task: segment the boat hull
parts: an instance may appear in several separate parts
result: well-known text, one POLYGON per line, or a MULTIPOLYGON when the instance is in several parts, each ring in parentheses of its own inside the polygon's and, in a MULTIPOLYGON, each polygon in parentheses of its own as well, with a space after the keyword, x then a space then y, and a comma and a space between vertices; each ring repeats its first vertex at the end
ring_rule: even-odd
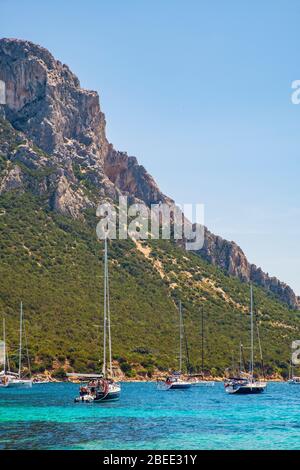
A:
POLYGON ((32 381, 30 380, 11 380, 13 381, 9 381, 7 385, 7 388, 19 388, 17 389, 31 388, 32 386, 32 381))
POLYGON ((116 391, 114 392, 110 392, 106 395, 100 395, 100 394, 94 399, 94 403, 95 402, 112 401, 119 400, 120 396, 120 391, 116 391))
POLYGON ((256 384, 258 385, 252 384, 254 385, 229 385, 225 387, 226 392, 229 394, 249 395, 250 394, 260 394, 264 392, 266 388, 266 384, 256 384))
POLYGON ((98 387, 95 391, 94 387, 88 388, 86 393, 81 394, 80 396, 75 398, 75 403, 102 403, 110 401, 117 401, 120 397, 121 391, 121 387, 115 384, 114 385, 110 385, 108 390, 106 391, 99 390, 98 387))
POLYGON ((168 388, 168 390, 178 390, 187 389, 191 388, 192 385, 189 383, 177 383, 179 382, 171 384, 168 388))
POLYGON ((32 380, 26 379, 17 379, 19 378, 12 376, 9 375, 2 377, 0 383, 0 389, 3 388, 7 389, 8 388, 31 388, 33 383, 32 380))
POLYGON ((191 385, 194 387, 201 387, 205 386, 207 387, 211 387, 215 386, 215 382, 211 381, 197 381, 195 382, 191 382, 191 385))

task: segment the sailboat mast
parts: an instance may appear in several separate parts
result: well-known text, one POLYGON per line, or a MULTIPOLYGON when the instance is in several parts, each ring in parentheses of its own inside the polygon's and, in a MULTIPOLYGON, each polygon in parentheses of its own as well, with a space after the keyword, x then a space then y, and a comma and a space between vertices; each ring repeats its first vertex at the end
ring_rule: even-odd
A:
POLYGON ((239 363, 240 369, 240 374, 243 371, 244 367, 243 351, 243 345, 240 341, 240 359, 239 363))
POLYGON ((291 346, 291 354, 290 369, 290 379, 292 379, 294 375, 294 371, 293 356, 293 349, 291 346))
POLYGON ((104 330, 103 337, 103 365, 102 370, 104 377, 106 374, 106 339, 107 319, 107 294, 106 290, 107 286, 106 278, 107 274, 107 265, 106 267, 107 261, 107 238, 105 235, 104 261, 104 318, 103 322, 104 322, 103 326, 104 330))
POLYGON ((253 320, 253 287, 251 283, 250 288, 250 298, 251 296, 250 305, 251 325, 251 360, 250 371, 251 377, 253 380, 254 366, 254 339, 253 320))
POLYGON ((5 375, 6 371, 6 334, 5 321, 5 317, 3 317, 3 338, 4 346, 3 350, 4 354, 4 364, 3 362, 4 368, 3 370, 5 375))
POLYGON ((107 295, 107 313, 108 333, 109 354, 109 366, 110 376, 112 377, 113 374, 112 369, 112 354, 111 335, 111 331, 110 310, 110 301, 109 282, 108 261, 108 254, 106 249, 106 275, 107 289, 106 287, 107 295))
POLYGON ((20 379, 21 377, 21 373, 22 355, 22 338, 23 320, 23 305, 21 300, 20 309, 20 323, 19 342, 19 368, 18 373, 20 379))
POLYGON ((179 360, 179 372, 183 371, 182 370, 182 305, 180 300, 179 307, 179 329, 180 343, 179 360))
POLYGON ((202 305, 202 311, 201 324, 201 328, 202 346, 202 351, 201 364, 202 374, 203 376, 204 368, 204 308, 202 305))

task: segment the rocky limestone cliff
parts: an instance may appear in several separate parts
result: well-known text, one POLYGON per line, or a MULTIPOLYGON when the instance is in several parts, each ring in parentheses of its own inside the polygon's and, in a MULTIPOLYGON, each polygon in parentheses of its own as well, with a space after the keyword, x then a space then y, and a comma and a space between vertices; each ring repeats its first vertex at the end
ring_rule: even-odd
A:
MULTIPOLYGON (((17 163, 21 157, 25 166, 29 161, 28 150, 35 154, 34 145, 43 151, 48 162, 54 171, 51 200, 54 209, 78 217, 82 210, 94 203, 91 192, 86 190, 92 187, 98 200, 101 196, 115 199, 119 193, 127 194, 138 200, 143 200, 149 203, 170 200, 162 194, 152 178, 143 167, 139 165, 134 157, 128 157, 126 153, 118 152, 108 143, 105 133, 105 118, 100 108, 99 97, 96 92, 82 89, 78 79, 67 66, 54 59, 47 50, 30 42, 12 39, 1 39, 0 44, 0 80, 5 81, 6 91, 5 115, 14 128, 25 135, 27 150, 23 147, 18 149, 19 156, 14 155, 12 159, 17 163)), ((10 175, 5 177, 11 180, 16 170, 11 168, 10 175)), ((42 163, 40 158, 32 158, 37 166, 42 163)))
POLYGON ((243 251, 235 242, 225 240, 220 237, 215 235, 205 228, 205 240, 203 248, 197 252, 209 262, 220 267, 230 275, 238 278, 244 282, 248 282, 252 281, 277 297, 294 309, 299 309, 300 305, 300 299, 288 285, 280 281, 275 277, 270 277, 268 273, 264 273, 262 269, 253 264, 249 263, 243 251))
MULTIPOLYGON (((96 92, 82 89, 78 79, 67 66, 54 59, 49 51, 28 41, 12 39, 1 39, 0 44, 0 79, 6 83, 6 104, 0 107, 0 156, 5 156, 4 162, 0 159, 0 194, 6 191, 17 190, 22 191, 29 190, 36 194, 44 196, 52 209, 75 218, 81 217, 84 210, 89 207, 93 207, 103 198, 116 199, 119 194, 128 195, 132 201, 143 201, 147 204, 162 202, 172 204, 172 200, 163 194, 143 166, 139 165, 136 158, 115 150, 107 140, 105 130, 105 118, 100 108, 99 97, 96 92)), ((226 241, 206 230, 204 247, 198 253, 211 263, 223 268, 228 274, 235 276, 246 282, 251 280, 275 295, 292 308, 299 308, 300 302, 290 287, 265 273, 259 268, 249 263, 241 249, 233 242, 226 241)))

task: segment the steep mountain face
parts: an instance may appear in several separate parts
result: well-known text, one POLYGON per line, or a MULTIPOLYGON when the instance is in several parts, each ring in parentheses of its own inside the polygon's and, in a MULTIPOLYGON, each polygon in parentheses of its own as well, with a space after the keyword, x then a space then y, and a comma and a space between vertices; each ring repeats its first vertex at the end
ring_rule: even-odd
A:
POLYGON ((0 43, 0 78, 6 84, 6 104, 5 109, 6 117, 17 131, 21 131, 24 136, 24 144, 18 148, 12 157, 14 164, 6 178, 2 189, 20 185, 22 171, 15 168, 20 160, 28 168, 53 170, 50 178, 45 178, 40 188, 50 190, 50 203, 54 209, 74 217, 79 216, 82 210, 94 204, 96 199, 107 197, 115 199, 120 192, 149 203, 170 200, 159 191, 155 183, 142 166, 138 165, 136 159, 124 153, 115 151, 105 137, 105 118, 100 109, 98 93, 81 89, 78 79, 66 66, 55 60, 46 49, 26 41, 3 39, 0 43), (37 155, 32 145, 38 146, 45 155, 37 155), (94 197, 86 191, 90 186, 94 191, 94 197))
MULTIPOLYGON (((162 202, 170 204, 174 202, 161 192, 153 179, 134 157, 129 157, 126 153, 117 151, 113 147, 107 140, 105 132, 105 118, 100 108, 99 97, 96 92, 82 89, 78 79, 67 66, 54 59, 47 50, 30 42, 13 39, 1 39, 0 44, 0 79, 6 83, 6 105, 0 107, 1 126, 0 131, 0 195, 12 190, 27 191, 45 199, 50 209, 76 219, 81 218, 85 208, 94 207, 103 198, 116 199, 120 193, 129 196, 131 201, 142 201, 148 204, 162 202)), ((251 280, 271 293, 294 309, 300 308, 300 301, 290 287, 265 273, 259 268, 249 263, 241 249, 233 242, 226 241, 206 230, 204 247, 198 253, 208 261, 243 281, 251 280)))

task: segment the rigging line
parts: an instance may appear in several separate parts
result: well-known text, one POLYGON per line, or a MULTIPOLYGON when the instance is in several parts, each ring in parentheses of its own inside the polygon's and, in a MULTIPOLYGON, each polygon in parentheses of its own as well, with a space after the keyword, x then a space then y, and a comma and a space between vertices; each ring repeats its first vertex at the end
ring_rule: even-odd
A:
POLYGON ((290 365, 289 369, 290 379, 292 379, 294 374, 294 370, 293 357, 293 349, 291 345, 291 350, 290 365))
POLYGON ((106 286, 107 288, 106 279, 106 245, 107 241, 105 236, 104 245, 104 298, 104 302, 103 309, 104 307, 103 314, 103 361, 102 372, 104 377, 105 377, 106 371, 106 328, 107 330, 106 323, 106 308, 107 304, 106 297, 106 286))
POLYGON ((258 341, 259 350, 261 362, 261 369, 264 380, 265 378, 265 370, 263 356, 262 348, 261 343, 259 328, 258 321, 258 310, 256 305, 255 304, 255 298, 254 301, 254 317, 257 335, 258 341))
MULTIPOLYGON (((100 241, 99 239, 98 243, 93 244, 93 250, 95 261, 94 271, 95 277, 96 286, 101 285, 102 281, 104 285, 104 278, 101 268, 100 270, 101 262, 102 260, 103 262, 103 257, 101 253, 101 246, 100 244, 100 249, 98 244, 100 241)), ((101 314, 101 309, 102 295, 99 301, 99 313, 100 319, 98 329, 99 327, 99 337, 97 333, 96 338, 96 343, 97 345, 99 340, 99 345, 101 345, 102 334, 101 333, 103 327, 101 319, 102 315, 101 314)), ((97 347, 98 354, 98 358, 99 368, 103 359, 101 346, 99 348, 97 347)), ((103 371, 103 366, 102 369, 103 371)))
POLYGON ((179 334, 180 338, 179 351, 179 371, 180 373, 182 372, 181 368, 182 370, 182 305, 180 300, 179 305, 179 334))
POLYGON ((19 341, 19 363, 18 372, 19 378, 21 378, 22 354, 22 342, 23 324, 23 305, 21 300, 20 309, 20 322, 19 341))
POLYGON ((5 319, 5 315, 3 318, 3 369, 4 375, 6 372, 6 336, 5 319))
POLYGON ((107 257, 106 262, 106 272, 107 292, 107 310, 108 334, 109 354, 109 366, 111 378, 113 376, 112 365, 112 353, 111 334, 111 329, 110 310, 110 300, 109 281, 108 261, 108 255, 106 254, 107 257))
POLYGON ((6 317, 4 314, 3 321, 3 335, 5 346, 4 368, 4 372, 8 371, 9 373, 10 369, 10 365, 9 361, 8 348, 6 340, 6 317))
POLYGON ((183 320, 183 316, 182 314, 182 319, 183 331, 185 343, 186 355, 186 361, 187 371, 190 372, 191 368, 190 361, 189 350, 188 346, 188 342, 187 338, 185 325, 183 320))
POLYGON ((8 351, 7 349, 6 353, 6 357, 7 367, 7 371, 10 372, 10 365, 8 351))
POLYGON ((254 340, 253 321, 253 286, 251 282, 250 287, 250 294, 251 300, 250 298, 251 310, 251 375, 253 381, 254 371, 254 340))
POLYGON ((202 308, 201 325, 201 339, 202 345, 201 350, 202 348, 201 355, 201 372, 203 377, 204 371, 204 307, 202 304, 202 308))
POLYGON ((244 347, 245 346, 241 345, 241 352, 243 364, 243 367, 245 370, 246 373, 246 361, 244 353, 244 347))
POLYGON ((26 322, 24 322, 24 332, 25 344, 27 357, 28 365, 29 376, 31 376, 31 367, 29 353, 27 337, 26 328, 26 322))
POLYGON ((240 313, 240 323, 239 321, 240 327, 240 371, 241 371, 245 368, 245 364, 243 346, 242 336, 243 334, 243 315, 241 310, 240 313))
POLYGON ((255 321, 257 333, 259 349, 261 362, 261 368, 263 377, 265 378, 265 376, 264 363, 262 350, 260 336, 259 328, 258 324, 257 317, 255 317, 255 321))
POLYGON ((232 349, 231 353, 232 357, 232 369, 234 375, 235 372, 235 365, 234 356, 234 352, 232 349))
POLYGON ((294 366, 292 356, 290 359, 290 365, 289 369, 290 379, 292 379, 294 375, 294 366))

